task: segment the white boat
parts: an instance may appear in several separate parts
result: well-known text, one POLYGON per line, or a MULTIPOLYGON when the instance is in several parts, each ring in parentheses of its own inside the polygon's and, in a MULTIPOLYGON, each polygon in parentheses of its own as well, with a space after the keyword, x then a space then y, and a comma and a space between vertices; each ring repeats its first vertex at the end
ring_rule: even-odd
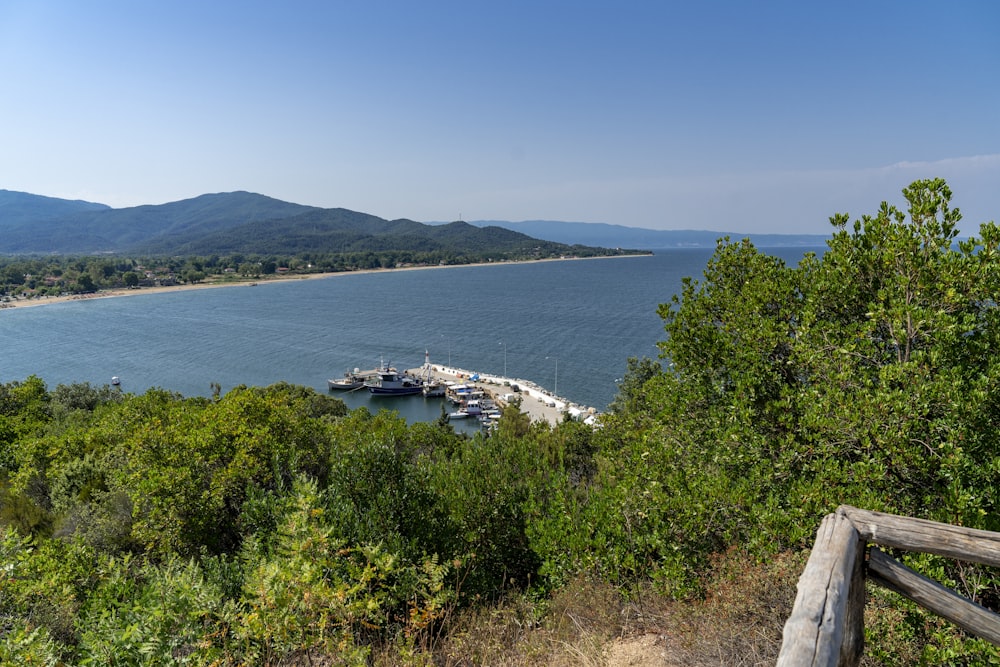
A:
POLYGON ((423 390, 423 383, 421 379, 399 372, 388 364, 384 364, 372 377, 365 381, 364 385, 373 395, 400 396, 420 394, 423 390))
POLYGON ((450 401, 458 405, 463 405, 472 400, 483 399, 486 395, 484 391, 475 385, 461 384, 453 385, 447 388, 447 396, 450 401))
POLYGON ((441 383, 435 383, 433 382, 429 383, 425 381, 422 390, 425 397, 444 397, 446 393, 446 386, 441 383))
POLYGON ((364 385, 366 380, 370 376, 371 372, 362 372, 357 367, 352 371, 347 371, 342 378, 332 379, 328 379, 328 390, 352 390, 360 388, 364 385))
POLYGON ((483 414, 483 407, 479 400, 470 400, 461 408, 455 412, 449 413, 449 419, 460 419, 468 417, 477 417, 483 414))

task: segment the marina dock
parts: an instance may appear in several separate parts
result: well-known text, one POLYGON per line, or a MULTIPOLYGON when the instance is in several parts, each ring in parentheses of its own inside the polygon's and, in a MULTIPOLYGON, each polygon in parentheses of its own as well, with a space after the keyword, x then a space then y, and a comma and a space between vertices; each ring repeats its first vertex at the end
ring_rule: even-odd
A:
POLYGON ((521 401, 520 410, 529 416, 532 421, 545 421, 554 426, 564 420, 566 415, 573 419, 592 424, 596 422, 597 412, 594 408, 578 405, 551 393, 530 381, 487 374, 436 364, 426 364, 405 372, 415 377, 429 377, 431 381, 453 386, 463 384, 473 386, 481 390, 498 406, 504 407, 517 398, 521 401))

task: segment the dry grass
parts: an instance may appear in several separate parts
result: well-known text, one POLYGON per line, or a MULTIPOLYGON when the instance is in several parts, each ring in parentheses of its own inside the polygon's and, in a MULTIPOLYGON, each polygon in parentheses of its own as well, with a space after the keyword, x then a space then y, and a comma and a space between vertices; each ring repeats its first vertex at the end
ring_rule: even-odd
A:
POLYGON ((493 607, 466 611, 450 623, 447 635, 426 643, 429 651, 406 655, 398 651, 383 651, 373 662, 384 667, 419 664, 447 667, 486 665, 505 667, 605 667, 659 665, 691 666, 724 665, 751 666, 774 664, 780 647, 782 627, 794 601, 795 587, 806 555, 786 554, 762 564, 749 563, 739 554, 732 553, 719 558, 708 586, 705 600, 678 602, 665 597, 646 587, 632 591, 627 598, 610 585, 581 577, 542 603, 517 596, 493 607))
POLYGON ((751 563, 735 552, 718 559, 707 589, 708 593, 705 600, 687 604, 671 603, 668 607, 671 622, 667 624, 669 633, 675 644, 679 661, 683 665, 731 665, 743 667, 775 664, 781 646, 782 630, 794 602, 797 582, 805 563, 806 554, 783 553, 764 563, 751 563))
MULTIPOLYGON (((624 593, 605 583, 581 577, 542 602, 513 594, 501 603, 464 611, 448 621, 446 631, 417 643, 417 651, 388 647, 374 654, 372 663, 380 667, 412 666, 457 667, 486 665, 503 667, 703 667, 720 665, 750 667, 775 664, 780 649, 783 627, 794 602, 797 583, 808 556, 807 552, 780 554, 761 564, 736 551, 718 557, 706 583, 704 600, 676 601, 659 594, 648 585, 624 593)), ((923 663, 924 638, 945 622, 911 615, 889 591, 870 588, 864 619, 874 645, 866 646, 861 666, 923 663)), ((953 664, 981 664, 976 662, 958 662, 953 664)))

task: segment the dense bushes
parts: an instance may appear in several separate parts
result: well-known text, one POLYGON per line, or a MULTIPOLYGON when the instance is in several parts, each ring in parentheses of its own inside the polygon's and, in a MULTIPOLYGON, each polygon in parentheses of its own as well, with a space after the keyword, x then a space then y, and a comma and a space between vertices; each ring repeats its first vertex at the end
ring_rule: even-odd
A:
MULTIPOLYGON (((672 593, 699 589, 711 555, 737 544, 754 560, 809 545, 821 517, 842 503, 989 530, 1000 530, 996 479, 1000 468, 1000 366, 997 359, 1000 228, 984 223, 978 238, 956 239, 959 212, 950 208, 950 192, 942 180, 919 181, 903 191, 909 205, 908 216, 888 205, 849 226, 847 216, 834 216, 835 232, 824 255, 806 257, 795 269, 758 251, 750 242, 721 241, 701 281, 687 280, 682 293, 660 309, 668 336, 660 345, 668 370, 635 361, 599 437, 598 472, 586 493, 566 492, 563 511, 545 517, 566 539, 545 547, 545 570, 569 573, 585 565, 607 575, 651 576, 672 593)), ((976 599, 996 602, 1000 579, 988 570, 913 555, 908 562, 976 599)), ((957 642, 954 629, 914 634, 914 642, 957 642)))
MULTIPOLYGON (((924 181, 907 188, 909 218, 889 206, 853 224, 836 215, 828 251, 789 267, 744 242, 722 241, 703 274, 660 310, 666 329, 662 361, 632 360, 615 402, 597 430, 571 421, 550 429, 509 407, 492 436, 460 437, 445 423, 408 425, 393 413, 348 412, 340 401, 299 386, 238 387, 221 397, 188 399, 156 389, 137 396, 82 384, 48 389, 38 377, 0 386, 0 656, 8 663, 151 664, 283 664, 316 660, 362 662, 374 647, 413 657, 448 630, 456 609, 486 605, 514 593, 538 598, 594 576, 626 593, 651 582, 674 597, 692 596, 720 583, 712 568, 720 553, 741 582, 764 559, 806 548, 822 516, 843 503, 997 531, 1000 413, 997 292, 1000 229, 984 224, 980 237, 958 243, 950 193, 942 181, 924 181)), ((868 655, 883 665, 922 659, 931 665, 997 657, 995 652, 886 594, 879 594, 868 655)), ((988 570, 916 556, 912 566, 992 606, 1000 599, 998 579, 988 570)))
MULTIPOLYGON (((447 424, 410 426, 392 413, 347 412, 339 400, 284 383, 266 388, 239 387, 216 399, 186 398, 155 389, 137 396, 83 386, 61 386, 50 392, 38 378, 2 386, 6 453, 4 470, 0 620, 10 661, 56 657, 83 664, 160 664, 174 660, 202 664, 273 664, 325 655, 347 662, 361 661, 373 645, 421 646, 454 607, 497 599, 536 580, 539 561, 527 534, 529 502, 543 498, 551 477, 562 473, 548 427, 530 426, 515 409, 498 435, 491 438, 458 436, 447 424)), ((589 431, 567 425, 576 449, 586 453, 589 431)))

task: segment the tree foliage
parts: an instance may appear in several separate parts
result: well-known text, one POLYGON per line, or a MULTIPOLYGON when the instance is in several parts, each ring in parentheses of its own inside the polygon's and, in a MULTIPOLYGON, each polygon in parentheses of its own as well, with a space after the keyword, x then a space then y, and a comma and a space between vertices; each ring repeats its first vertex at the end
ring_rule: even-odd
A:
MULTIPOLYGON (((696 589, 711 555, 738 544, 756 559, 781 550, 807 547, 822 516, 844 504, 991 530, 1000 529, 996 476, 1000 469, 1000 391, 998 383, 998 227, 982 224, 978 237, 957 239, 960 212, 950 206, 951 192, 942 179, 915 182, 902 192, 909 206, 905 212, 888 204, 852 223, 846 214, 831 218, 834 231, 825 253, 805 256, 796 268, 763 253, 747 241, 721 240, 701 280, 685 279, 682 292, 659 308, 667 336, 659 345, 668 368, 661 372, 635 362, 601 434, 597 476, 586 494, 571 496, 562 517, 550 516, 567 537, 562 551, 551 547, 545 565, 551 572, 588 566, 608 576, 653 576, 675 594, 696 589)), ((911 562, 940 569, 941 578, 962 586, 976 599, 998 600, 998 579, 980 570, 973 584, 962 566, 913 557, 911 562)))
MULTIPOLYGON (((0 657, 10 663, 60 664, 362 664, 376 647, 394 646, 411 656, 446 631, 454 608, 482 605, 512 593, 553 591, 585 573, 628 589, 649 579, 676 597, 700 593, 715 555, 738 548, 750 565, 778 551, 807 548, 823 515, 844 504, 992 530, 1000 529, 996 480, 1000 472, 1000 321, 998 315, 1000 228, 984 223, 978 236, 961 241, 948 185, 934 178, 905 188, 906 212, 885 204, 872 216, 835 215, 827 250, 790 267, 744 241, 721 240, 701 278, 684 280, 682 292, 658 309, 665 327, 661 361, 632 359, 611 410, 596 429, 570 420, 550 428, 508 406, 492 435, 460 436, 445 422, 410 425, 391 412, 348 411, 338 399, 283 383, 264 388, 240 387, 212 398, 185 398, 156 388, 136 396, 84 384, 48 389, 39 377, 0 385, 0 657)), ((893 631, 918 647, 926 664, 975 664, 998 659, 995 650, 964 638, 952 628, 904 607, 905 628, 893 631)), ((915 555, 908 564, 994 608, 1000 603, 1000 584, 992 571, 915 555)), ((894 653, 875 633, 870 639, 872 655, 891 664, 894 653)))
POLYGON ((562 459, 586 469, 589 428, 561 436, 512 409, 496 438, 460 436, 446 424, 409 424, 391 412, 348 411, 340 400, 283 382, 266 388, 240 387, 213 398, 187 398, 155 388, 137 396, 81 383, 48 390, 38 377, 0 386, 7 458, 0 490, 0 556, 9 566, 0 582, 0 624, 7 642, 0 648, 12 661, 61 660, 73 664, 281 664, 304 659, 361 662, 375 644, 425 649, 456 606, 481 603, 521 589, 534 579, 539 562, 528 537, 529 507, 562 459))

